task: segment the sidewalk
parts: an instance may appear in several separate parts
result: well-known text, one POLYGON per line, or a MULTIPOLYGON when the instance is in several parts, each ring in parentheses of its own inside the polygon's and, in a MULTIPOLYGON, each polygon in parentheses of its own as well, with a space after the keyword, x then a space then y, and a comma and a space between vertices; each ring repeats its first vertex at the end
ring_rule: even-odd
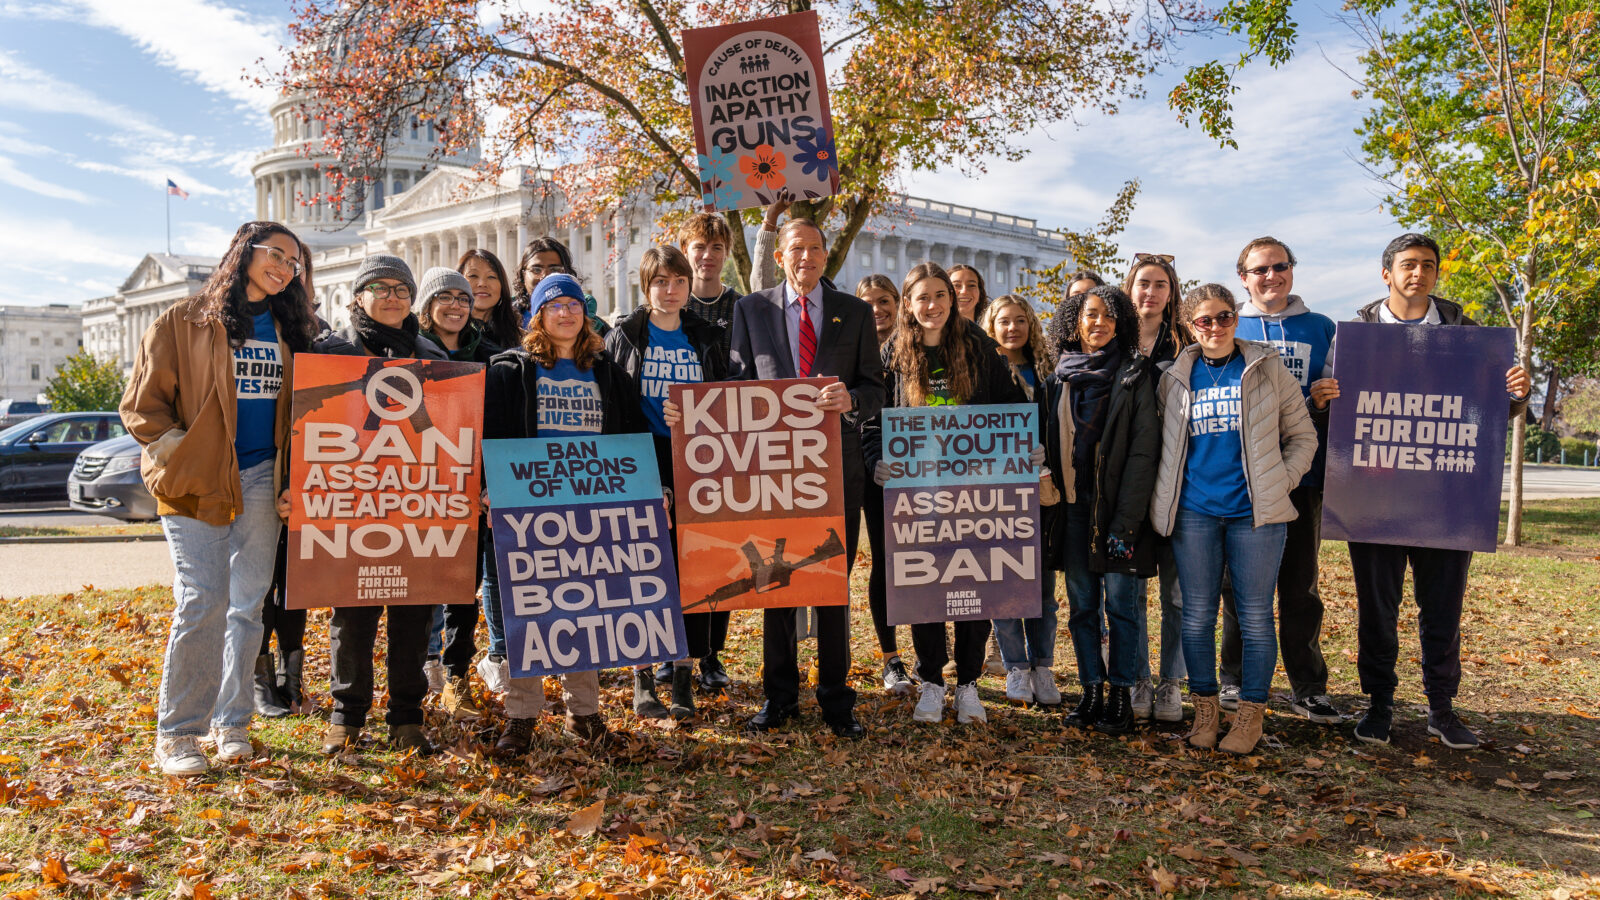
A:
POLYGON ((105 589, 140 587, 155 584, 170 586, 174 573, 167 544, 159 539, 116 543, 30 543, 0 544, 0 599, 75 592, 86 584, 105 589))

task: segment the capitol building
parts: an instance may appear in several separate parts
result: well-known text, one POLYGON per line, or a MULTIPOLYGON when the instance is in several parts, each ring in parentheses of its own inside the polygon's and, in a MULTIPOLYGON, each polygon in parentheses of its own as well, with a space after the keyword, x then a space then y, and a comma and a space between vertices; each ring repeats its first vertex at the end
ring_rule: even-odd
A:
MULTIPOLYGON (((302 202, 327 191, 328 183, 302 148, 320 138, 320 123, 304 120, 294 99, 283 98, 272 108, 274 146, 253 163, 257 218, 285 223, 313 250, 314 294, 321 315, 337 328, 347 323, 354 276, 364 256, 380 253, 403 257, 419 279, 426 267, 455 265, 464 251, 484 247, 496 255, 515 279, 520 250, 535 237, 554 236, 571 250, 577 277, 597 300, 602 316, 630 311, 641 302, 636 276, 640 259, 653 240, 657 210, 648 204, 623 206, 586 225, 567 221, 565 203, 546 171, 524 166, 509 167, 497 181, 482 181, 470 168, 475 158, 440 159, 432 124, 414 124, 387 152, 384 172, 346 220, 327 204, 302 202)), ((910 266, 921 261, 972 265, 981 272, 992 296, 1028 283, 1024 270, 1052 266, 1068 255, 1064 238, 1029 219, 898 194, 859 233, 835 282, 849 290, 866 274, 881 271, 897 283, 910 266)), ((82 308, 83 347, 101 359, 119 359, 130 369, 143 333, 170 304, 197 292, 220 259, 221 245, 215 258, 151 252, 142 259, 115 294, 86 301, 82 308)), ((753 249, 755 228, 747 226, 746 240, 753 249)))

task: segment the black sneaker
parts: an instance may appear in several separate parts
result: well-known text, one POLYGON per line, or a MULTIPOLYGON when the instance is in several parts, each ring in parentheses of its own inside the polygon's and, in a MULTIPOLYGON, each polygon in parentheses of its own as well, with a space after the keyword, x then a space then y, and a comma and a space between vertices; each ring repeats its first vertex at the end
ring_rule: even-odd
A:
POLYGON ((1355 727, 1355 736, 1359 741, 1370 744, 1389 745, 1391 739, 1392 707, 1374 705, 1368 709, 1355 727))
POLYGON ((725 690, 732 684, 732 680, 727 674, 718 657, 714 653, 701 659, 699 665, 698 683, 702 691, 709 693, 725 690))
POLYGON ((882 671, 882 683, 886 692, 893 694, 909 696, 913 690, 913 681, 908 673, 904 663, 897 655, 889 659, 885 664, 882 671))
POLYGON ((1459 750, 1470 750, 1477 749, 1480 743, 1479 737, 1463 723, 1459 717, 1453 710, 1430 711, 1427 728, 1428 733, 1438 738, 1445 746, 1459 750))
POLYGON ((1326 694, 1319 694, 1303 698, 1295 698, 1291 704, 1291 710, 1316 724, 1335 724, 1343 720, 1343 715, 1326 694))

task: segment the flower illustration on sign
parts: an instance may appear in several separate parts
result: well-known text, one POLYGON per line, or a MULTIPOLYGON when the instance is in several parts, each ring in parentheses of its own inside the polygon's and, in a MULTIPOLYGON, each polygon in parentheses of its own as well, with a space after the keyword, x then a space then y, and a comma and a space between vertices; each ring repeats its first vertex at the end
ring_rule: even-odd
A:
POLYGON ((742 202, 744 192, 727 183, 718 183, 715 187, 713 194, 713 205, 715 209, 739 209, 742 202))
POLYGON ((703 185, 714 181, 727 182, 732 181, 734 177, 734 170, 735 158, 719 147, 713 146, 708 154, 698 154, 699 177, 703 185))
POLYGON ((755 147, 752 155, 741 157, 739 161, 740 170, 748 176, 746 182, 752 188, 773 190, 785 186, 786 180, 783 171, 787 164, 787 159, 766 143, 755 147))
POLYGON ((836 168, 834 144, 831 133, 825 128, 818 128, 810 139, 804 138, 796 138, 795 143, 801 150, 793 156, 795 161, 799 163, 803 174, 821 179, 828 178, 830 171, 836 168))

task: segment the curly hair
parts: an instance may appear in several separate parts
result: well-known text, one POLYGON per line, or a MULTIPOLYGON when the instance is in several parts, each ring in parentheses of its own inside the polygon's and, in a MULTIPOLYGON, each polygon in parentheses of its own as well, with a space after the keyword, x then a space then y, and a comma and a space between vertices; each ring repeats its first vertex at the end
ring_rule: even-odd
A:
POLYGON ((1226 286, 1216 283, 1207 283, 1198 286, 1188 292, 1182 300, 1179 312, 1183 322, 1187 323, 1193 319, 1195 311, 1203 304, 1212 301, 1219 301, 1227 304, 1231 311, 1237 312, 1239 304, 1233 293, 1226 286))
POLYGON ((993 299, 985 313, 982 324, 985 331, 999 343, 999 338, 996 333, 995 320, 1001 311, 1015 306, 1023 310, 1029 327, 1029 339, 1023 350, 1040 384, 1053 368, 1052 357, 1048 350, 1043 326, 1030 302, 1016 294, 1005 294, 993 299))
POLYGON ((1079 324, 1083 307, 1091 296, 1100 298, 1107 308, 1115 325, 1114 339, 1127 355, 1137 348, 1138 332, 1138 316, 1131 299, 1119 288, 1109 285, 1101 285, 1088 292, 1071 295, 1060 301, 1050 321, 1049 330, 1049 342, 1054 357, 1058 358, 1065 351, 1081 349, 1081 337, 1079 333, 1079 324))
POLYGON ((953 278, 956 272, 966 271, 971 273, 977 283, 979 298, 973 309, 973 321, 981 322, 985 312, 992 299, 987 294, 985 281, 980 271, 971 265, 965 264, 956 264, 946 271, 953 283, 953 278))
MULTIPOLYGON (((521 347, 540 365, 548 368, 554 365, 558 357, 555 341, 545 329, 541 314, 530 317, 528 328, 521 338, 521 347)), ((604 351, 604 340, 594 331, 588 316, 583 315, 581 329, 576 339, 574 350, 574 363, 580 371, 589 371, 604 351)))
POLYGON ((923 330, 911 311, 910 299, 913 288, 925 279, 940 280, 949 293, 951 308, 940 338, 939 344, 950 380, 950 391, 964 401, 973 394, 976 361, 969 358, 969 346, 966 337, 966 322, 957 311, 954 287, 947 272, 935 262, 924 262, 913 267, 903 281, 900 293, 901 300, 895 333, 888 340, 890 351, 889 364, 898 378, 901 392, 911 406, 919 406, 925 403, 930 386, 927 356, 923 348, 923 330))
MULTIPOLYGON (((296 262, 308 257, 302 244, 292 231, 277 222, 251 221, 240 226, 233 237, 228 249, 197 295, 199 311, 206 320, 221 321, 228 335, 230 346, 240 348, 254 333, 253 323, 244 310, 247 303, 248 267, 255 251, 253 246, 276 234, 286 235, 297 243, 296 262)), ((307 351, 318 329, 317 319, 303 279, 298 276, 290 279, 280 292, 266 298, 270 311, 284 342, 293 353, 307 351)))
POLYGON ((489 265, 499 280, 501 287, 500 296, 482 323, 484 333, 492 343, 502 347, 513 347, 520 341, 522 331, 517 312, 514 308, 513 294, 506 270, 500 260, 489 249, 475 248, 465 252, 459 259, 456 271, 464 276, 467 263, 473 259, 479 259, 489 265))

